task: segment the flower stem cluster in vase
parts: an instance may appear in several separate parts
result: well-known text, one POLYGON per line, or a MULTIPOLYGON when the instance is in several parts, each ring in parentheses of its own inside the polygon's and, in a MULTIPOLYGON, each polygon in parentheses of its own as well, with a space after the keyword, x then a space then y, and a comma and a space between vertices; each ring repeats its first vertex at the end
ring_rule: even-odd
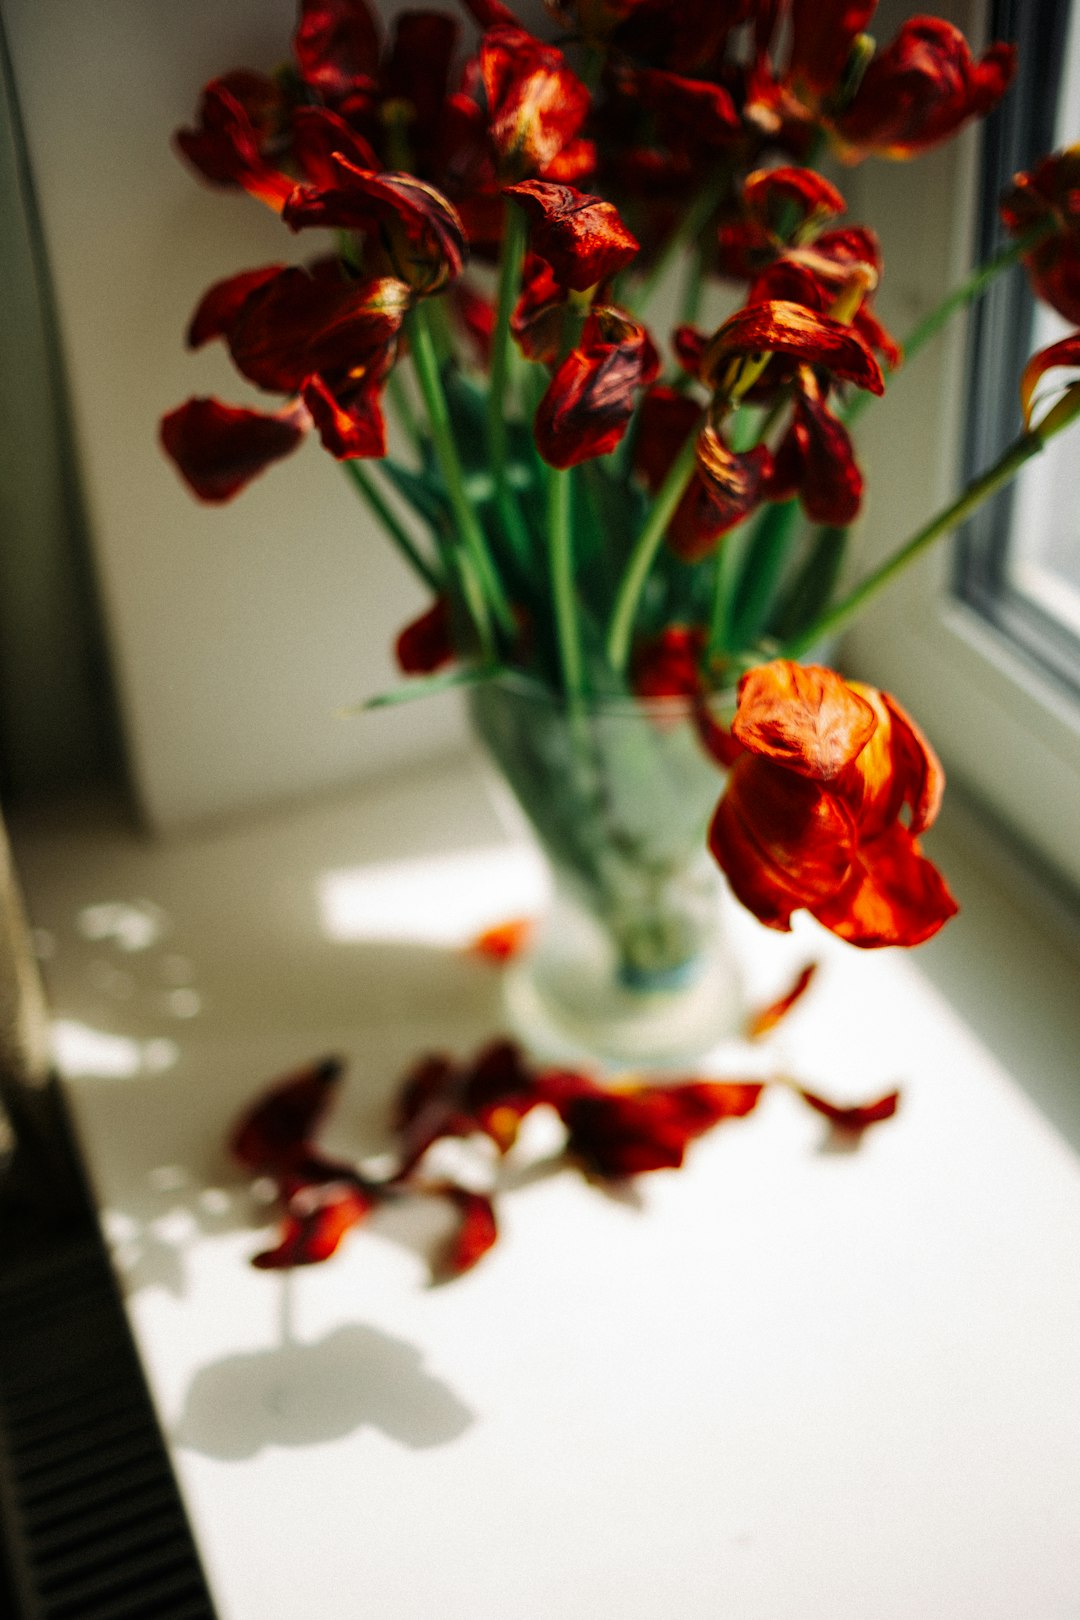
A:
POLYGON ((770 927, 785 929, 800 908, 855 945, 914 944, 932 935, 956 906, 918 842, 940 803, 941 769, 917 725, 890 696, 800 660, 836 634, 895 573, 963 519, 1080 413, 1080 384, 1036 407, 1042 375, 1080 361, 1080 335, 1033 358, 1023 382, 1023 431, 1002 457, 878 568, 860 577, 849 553, 864 487, 851 429, 894 372, 1000 273, 1023 262, 1041 296, 1080 321, 1080 152, 1056 153, 1016 180, 1002 206, 1009 242, 900 342, 873 313, 884 264, 874 231, 847 218, 836 165, 915 158, 992 110, 1009 87, 1014 50, 998 42, 977 57, 950 23, 917 15, 884 44, 869 36, 876 0, 549 0, 552 39, 534 37, 499 0, 464 0, 470 17, 403 11, 384 34, 363 0, 301 0, 290 60, 271 74, 237 69, 211 82, 177 147, 205 181, 247 193, 279 214, 288 233, 317 232, 314 257, 242 271, 211 286, 191 318, 189 345, 223 341, 242 377, 282 402, 267 412, 195 397, 163 419, 162 444, 198 497, 221 503, 314 432, 431 596, 431 606, 396 641, 408 693, 467 686, 474 723, 551 857, 560 888, 597 936, 611 995, 670 990, 693 977, 708 930, 694 872, 707 845, 740 900, 770 927), (654 314, 659 284, 681 304, 662 324, 654 314), (705 295, 728 306, 718 325, 701 324, 705 295), (388 454, 387 415, 407 451, 388 454))

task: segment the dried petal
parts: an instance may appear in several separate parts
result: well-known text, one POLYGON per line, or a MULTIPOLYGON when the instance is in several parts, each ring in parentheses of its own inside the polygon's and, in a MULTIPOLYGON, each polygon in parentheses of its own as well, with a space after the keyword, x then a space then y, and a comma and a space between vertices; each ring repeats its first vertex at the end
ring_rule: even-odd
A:
POLYGON ((438 596, 429 608, 400 632, 395 643, 395 656, 402 672, 412 675, 433 673, 454 660, 456 652, 453 642, 450 606, 447 598, 438 596))
POLYGON ((257 475, 296 448, 310 427, 310 418, 303 406, 294 405, 272 415, 226 405, 212 397, 194 397, 161 418, 160 442, 195 495, 204 502, 219 503, 230 500, 257 475))
POLYGON ((229 1141, 230 1151, 239 1162, 260 1174, 280 1174, 295 1168, 309 1152, 310 1140, 333 1102, 344 1071, 342 1059, 329 1057, 287 1076, 267 1089, 244 1114, 233 1129, 229 1141))
POLYGON ((469 954, 500 963, 510 960, 522 953, 529 943, 535 931, 535 919, 526 917, 512 919, 484 930, 468 946, 469 954))
POLYGON ((750 1040, 760 1039, 778 1026, 810 987, 816 974, 818 965, 812 962, 802 968, 789 988, 782 996, 766 1006, 757 1010, 748 1020, 746 1034, 750 1040))
POLYGON ((894 1117, 899 1104, 900 1092, 895 1090, 870 1103, 861 1105, 835 1105, 809 1090, 798 1087, 799 1094, 807 1104, 825 1117, 836 1127, 850 1131, 861 1131, 870 1125, 894 1117))

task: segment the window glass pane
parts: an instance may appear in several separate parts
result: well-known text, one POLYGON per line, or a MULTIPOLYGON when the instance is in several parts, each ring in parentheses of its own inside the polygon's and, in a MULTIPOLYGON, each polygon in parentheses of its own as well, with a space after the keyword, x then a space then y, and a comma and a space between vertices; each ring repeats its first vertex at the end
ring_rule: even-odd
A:
MULTIPOLYGON (((1013 503, 1004 583, 1057 619, 1074 635, 1080 636, 1080 514, 1077 472, 1080 462, 1074 430, 1055 440, 1021 478, 1013 503)), ((1080 140, 1080 7, 1074 1, 1069 18, 1068 39, 1055 124, 1055 149, 1080 140)), ((1031 352, 1041 349, 1074 329, 1055 312, 1039 304, 1034 314, 1031 352)), ((1066 374, 1059 371, 1051 380, 1056 386, 1066 374)))

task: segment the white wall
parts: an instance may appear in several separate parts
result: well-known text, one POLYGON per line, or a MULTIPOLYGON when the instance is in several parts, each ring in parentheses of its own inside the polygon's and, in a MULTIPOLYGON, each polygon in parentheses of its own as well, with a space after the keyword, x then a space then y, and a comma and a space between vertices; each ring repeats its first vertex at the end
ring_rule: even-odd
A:
POLYGON ((306 794, 458 742, 464 733, 458 708, 447 698, 359 719, 339 719, 336 710, 395 681, 389 650, 394 633, 425 600, 344 482, 344 475, 313 442, 222 509, 202 508, 184 489, 155 442, 158 416, 194 392, 256 402, 219 349, 188 355, 181 335, 204 287, 221 276, 305 251, 266 209, 251 199, 205 189, 170 150, 171 132, 192 118, 201 84, 233 66, 271 68, 285 55, 296 8, 287 0, 5 0, 5 15, 56 289, 94 548, 134 781, 147 819, 158 830, 306 794))

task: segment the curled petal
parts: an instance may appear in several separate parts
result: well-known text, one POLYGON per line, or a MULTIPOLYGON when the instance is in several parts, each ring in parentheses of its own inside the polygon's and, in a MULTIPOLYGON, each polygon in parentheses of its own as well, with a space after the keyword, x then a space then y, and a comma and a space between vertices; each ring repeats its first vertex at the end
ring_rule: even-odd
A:
POLYGON ((802 666, 787 660, 777 660, 749 671, 740 681, 738 710, 732 732, 744 748, 813 781, 828 783, 834 781, 859 755, 878 727, 878 717, 871 703, 830 670, 819 666, 802 666))
POLYGON ((338 114, 323 106, 299 106, 292 114, 293 146, 299 166, 306 180, 316 187, 331 187, 338 184, 339 178, 332 160, 337 153, 359 169, 379 169, 379 159, 370 144, 338 114))
POLYGON ((714 540, 742 522, 764 499, 772 472, 772 456, 766 444, 759 444, 744 452, 734 452, 724 442, 716 430, 708 424, 699 435, 697 443, 697 468, 708 507, 707 525, 714 540))
POLYGON ((855 828, 849 812, 816 784, 765 759, 744 754, 733 764, 727 788, 717 808, 709 832, 708 845, 738 898, 764 925, 784 931, 790 930, 792 912, 802 908, 812 909, 847 882, 855 852, 855 828))
POLYGON ((557 359, 561 341, 564 312, 567 300, 567 291, 557 280, 551 266, 536 254, 528 254, 523 267, 521 293, 510 319, 510 330, 525 356, 531 360, 554 365, 557 359))
POLYGON ((647 332, 638 322, 607 306, 593 308, 584 326, 581 344, 559 365, 537 409, 534 433, 540 454, 550 465, 563 469, 611 451, 620 442, 633 413, 636 391, 654 380, 659 360, 647 332))
POLYGON ((756 1105, 764 1088, 760 1083, 688 1081, 669 1085, 642 1085, 620 1092, 592 1090, 569 1094, 556 1108, 568 1130, 567 1152, 592 1173, 607 1178, 621 1178, 682 1165, 688 1145, 725 1118, 745 1117, 756 1105))
POLYGON ((992 44, 978 61, 973 58, 963 34, 942 19, 920 15, 904 23, 892 43, 874 56, 850 105, 834 123, 845 157, 853 161, 871 152, 894 158, 908 158, 954 135, 969 118, 987 115, 1006 92, 1015 72, 1016 52, 1012 45, 992 44))
POLYGON ((742 193, 744 207, 767 227, 774 236, 789 238, 809 219, 825 219, 844 212, 847 206, 843 197, 834 185, 813 169, 791 165, 753 171, 744 182, 742 193))
POLYGON ((1021 379, 1020 394, 1025 425, 1030 431, 1032 423, 1036 389, 1042 377, 1050 370, 1060 367, 1080 367, 1080 331, 1059 340, 1033 355, 1026 365, 1021 379))
POLYGON ((773 352, 791 356, 805 364, 822 366, 834 375, 880 395, 884 392, 884 382, 879 365, 862 338, 847 325, 797 303, 785 300, 771 300, 746 306, 727 320, 709 341, 701 362, 702 379, 715 386, 731 357, 773 352))
POLYGON ((527 947, 535 932, 535 920, 531 918, 515 918, 484 930, 469 944, 468 953, 482 959, 499 963, 508 961, 520 955, 527 947))
POLYGON ((626 229, 612 203, 581 193, 571 186, 540 180, 527 180, 505 188, 505 194, 517 200, 531 218, 530 243, 533 251, 549 263, 560 285, 582 292, 611 276, 634 259, 640 247, 635 237, 626 229))
POLYGON ((857 463, 851 438, 843 423, 830 411, 812 373, 804 371, 802 385, 795 399, 791 432, 797 447, 801 468, 799 481, 802 504, 808 516, 817 523, 843 527, 852 522, 860 510, 863 491, 863 478, 857 463))
POLYGON ((923 854, 909 830, 897 822, 859 849, 847 881, 832 895, 808 907, 817 920, 847 942, 865 948, 895 945, 914 946, 933 936, 959 909, 939 871, 923 854))
POLYGON ((748 1020, 746 1032, 748 1039, 757 1040, 769 1033, 781 1023, 810 987, 817 973, 817 964, 812 962, 802 968, 787 991, 773 1002, 757 1010, 748 1020))
POLYGON ((273 391, 296 393, 311 375, 361 374, 375 367, 383 376, 392 362, 401 325, 411 299, 409 288, 396 278, 387 277, 351 284, 331 264, 311 274, 295 266, 258 289, 246 300, 228 336, 230 354, 241 373, 258 386, 273 391))
POLYGON ((410 174, 395 172, 378 173, 362 170, 336 153, 331 160, 338 182, 329 188, 301 186, 294 189, 283 211, 283 217, 293 230, 311 227, 380 231, 388 244, 394 275, 422 293, 434 293, 458 278, 463 267, 466 249, 465 230, 459 215, 441 191, 410 174))
POLYGON ((379 66, 379 39, 375 19, 365 0, 301 0, 299 20, 293 43, 294 54, 304 82, 329 102, 337 102, 373 90, 379 66))
POLYGON ((871 739, 835 782, 836 790, 858 820, 862 839, 871 839, 895 822, 904 808, 910 810, 909 831, 916 836, 933 824, 939 810, 944 788, 944 774, 932 746, 915 722, 890 695, 859 682, 852 682, 849 687, 872 707, 879 723, 871 739))
POLYGON ((808 1105, 827 1119, 838 1129, 849 1131, 859 1131, 894 1116, 899 1105, 900 1093, 895 1090, 870 1103, 858 1105, 837 1105, 804 1088, 798 1087, 799 1094, 808 1105))
POLYGON ((277 1247, 254 1256, 251 1264, 260 1269, 284 1269, 302 1265, 321 1263, 332 1256, 347 1232, 365 1218, 377 1202, 376 1196, 354 1179, 303 1187, 288 1200, 282 1234, 277 1247))
POLYGON ((446 1183, 432 1189, 452 1202, 459 1215, 458 1227, 443 1253, 437 1260, 434 1269, 436 1276, 450 1278, 460 1276, 473 1267, 496 1244, 498 1233, 494 1205, 487 1195, 446 1183))
POLYGON ((166 415, 160 423, 160 442, 196 496, 204 502, 219 503, 230 500, 257 475, 295 449, 311 425, 305 408, 295 404, 271 415, 239 407, 231 407, 211 397, 195 397, 166 415))
POLYGON ((295 1169, 308 1153, 310 1140, 333 1102, 344 1071, 344 1064, 338 1057, 328 1057, 284 1078, 270 1087, 244 1114, 233 1129, 229 1141, 230 1152, 239 1162, 259 1174, 279 1174, 295 1169))
POLYGON ((430 607, 401 631, 395 643, 395 656, 402 671, 407 674, 430 674, 453 661, 455 654, 451 630, 450 604, 446 597, 437 597, 430 607))
POLYGON ((357 458, 382 458, 387 452, 386 426, 380 400, 381 379, 377 374, 365 379, 360 386, 352 385, 337 395, 320 375, 308 378, 302 389, 302 398, 325 449, 338 460, 357 458))
POLYGON ((204 295, 194 313, 186 335, 188 347, 197 348, 216 337, 228 335, 248 298, 252 293, 274 280, 288 267, 283 264, 275 264, 256 270, 242 273, 215 283, 204 295))
POLYGON ((197 127, 178 131, 175 138, 178 149, 206 180, 220 186, 239 186, 279 213, 295 182, 275 167, 264 154, 263 145, 270 137, 281 97, 272 82, 257 75, 237 73, 210 82, 202 93, 197 127))

